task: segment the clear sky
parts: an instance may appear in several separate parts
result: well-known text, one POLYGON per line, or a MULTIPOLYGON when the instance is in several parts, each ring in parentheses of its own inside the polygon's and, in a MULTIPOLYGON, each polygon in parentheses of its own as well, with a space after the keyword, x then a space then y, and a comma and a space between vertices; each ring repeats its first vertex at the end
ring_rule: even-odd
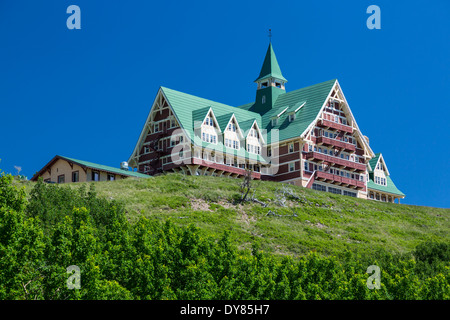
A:
POLYGON ((272 28, 272 43, 289 91, 337 78, 362 132, 370 138, 370 144, 374 152, 382 152, 392 177, 398 188, 407 195, 403 203, 450 208, 450 148, 446 145, 450 140, 450 100, 447 96, 450 86, 450 0, 420 1, 348 1, 243 1, 118 1, 78 0, 16 1, 0 0, 0 169, 16 174, 16 165, 30 178, 56 154, 117 167, 130 156, 160 85, 234 106, 252 102, 255 97, 256 86, 253 82, 259 73, 269 41, 267 29, 272 28), (68 5, 77 4, 81 10, 81 30, 69 30, 66 25, 68 5), (368 5, 378 5, 381 10, 381 29, 369 30, 366 25, 368 5))

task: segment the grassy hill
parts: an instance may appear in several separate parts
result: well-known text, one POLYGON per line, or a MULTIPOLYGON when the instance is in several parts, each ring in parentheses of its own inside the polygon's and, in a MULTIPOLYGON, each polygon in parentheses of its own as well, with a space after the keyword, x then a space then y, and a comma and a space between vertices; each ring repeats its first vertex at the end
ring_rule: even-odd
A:
MULTIPOLYGON (((338 255, 346 249, 368 252, 381 248, 394 253, 403 253, 410 252, 420 243, 428 240, 445 241, 449 240, 450 220, 450 209, 445 209, 384 203, 321 192, 280 183, 260 181, 253 181, 250 196, 266 204, 266 207, 259 203, 252 201, 237 205, 235 200, 239 198, 239 186, 242 180, 204 176, 185 176, 181 174, 168 174, 148 179, 131 179, 108 182, 95 183, 96 192, 101 196, 125 203, 128 219, 135 222, 141 214, 149 219, 165 220, 170 219, 173 223, 181 225, 195 224, 204 234, 220 238, 224 230, 231 230, 231 239, 239 248, 250 249, 252 243, 259 242, 263 250, 274 254, 300 256, 312 250, 324 255, 338 255)), ((26 190, 30 191, 35 183, 28 183, 26 190)), ((78 188, 80 184, 71 184, 70 188, 78 188)))
POLYGON ((250 299, 395 299, 450 299, 450 271, 449 210, 374 202, 294 187, 286 184, 254 181, 249 201, 239 205, 241 180, 223 178, 186 176, 179 174, 169 174, 148 179, 61 185, 13 181, 12 176, 0 174, 0 299, 215 299, 245 300, 250 299), (67 267, 74 265, 82 271, 82 285, 76 291, 67 286, 67 267), (369 266, 378 268, 381 275, 376 291, 370 287, 369 266))

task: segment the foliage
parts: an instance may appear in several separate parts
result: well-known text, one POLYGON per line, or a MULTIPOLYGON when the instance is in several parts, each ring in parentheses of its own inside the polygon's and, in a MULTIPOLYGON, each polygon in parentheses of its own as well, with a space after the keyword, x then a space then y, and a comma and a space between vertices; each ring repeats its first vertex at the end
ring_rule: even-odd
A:
MULTIPOLYGON (((10 176, 2 175, 0 179, 0 299, 378 299, 450 299, 450 271, 449 246, 436 241, 421 244, 409 253, 393 253, 375 247, 372 251, 343 250, 340 255, 326 255, 310 251, 298 256, 287 255, 281 256, 262 250, 262 239, 252 238, 250 249, 239 249, 232 240, 233 230, 221 227, 220 236, 209 234, 194 224, 178 225, 178 219, 168 218, 163 221, 142 215, 132 222, 128 221, 126 210, 122 203, 99 196, 94 188, 48 185, 41 182, 35 184, 27 203, 24 191, 14 186, 10 176), (371 264, 381 268, 381 288, 370 290, 367 286, 367 268, 371 264), (69 289, 66 284, 70 275, 65 270, 73 264, 81 269, 81 289, 69 289)), ((233 209, 221 208, 216 204, 216 211, 207 214, 224 216, 236 213, 233 209)), ((363 239, 356 230, 349 228, 349 232, 363 239)), ((275 229, 284 225, 274 223, 279 220, 272 220, 275 229)), ((321 206, 329 205, 324 201, 321 206)))

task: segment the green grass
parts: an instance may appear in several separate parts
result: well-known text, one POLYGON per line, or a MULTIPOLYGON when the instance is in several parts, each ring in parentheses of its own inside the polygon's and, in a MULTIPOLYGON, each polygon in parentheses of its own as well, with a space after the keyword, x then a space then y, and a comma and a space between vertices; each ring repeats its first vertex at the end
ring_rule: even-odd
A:
MULTIPOLYGON (((151 219, 170 220, 179 225, 195 224, 206 234, 219 238, 225 229, 231 230, 232 240, 241 248, 249 249, 255 241, 259 242, 263 250, 277 254, 298 256, 310 251, 315 251, 324 255, 338 255, 346 249, 368 252, 381 247, 392 252, 404 253, 412 251, 418 243, 428 240, 448 240, 450 227, 450 209, 443 209, 417 206, 383 203, 337 195, 273 182, 253 181, 255 197, 269 204, 265 208, 254 202, 236 206, 233 201, 239 193, 239 184, 241 180, 203 176, 185 176, 181 174, 169 174, 147 179, 129 179, 117 181, 95 183, 96 190, 100 196, 120 201, 125 205, 129 221, 135 221, 140 215, 151 219), (282 187, 287 187, 301 199, 287 198, 285 207, 279 206, 278 195, 282 187), (267 214, 270 210, 283 217, 267 214)), ((34 183, 26 182, 26 192, 30 192, 34 183)), ((68 184, 73 189, 82 184, 68 184)))

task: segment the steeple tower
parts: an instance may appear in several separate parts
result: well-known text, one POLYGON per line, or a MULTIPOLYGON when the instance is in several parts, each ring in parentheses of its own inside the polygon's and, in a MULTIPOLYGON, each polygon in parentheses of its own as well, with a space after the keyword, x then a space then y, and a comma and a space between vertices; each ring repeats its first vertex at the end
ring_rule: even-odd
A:
POLYGON ((271 43, 270 43, 258 78, 253 82, 257 83, 257 89, 255 109, 259 109, 258 111, 262 112, 270 110, 274 104, 278 95, 285 93, 285 84, 287 81, 282 74, 271 43))

